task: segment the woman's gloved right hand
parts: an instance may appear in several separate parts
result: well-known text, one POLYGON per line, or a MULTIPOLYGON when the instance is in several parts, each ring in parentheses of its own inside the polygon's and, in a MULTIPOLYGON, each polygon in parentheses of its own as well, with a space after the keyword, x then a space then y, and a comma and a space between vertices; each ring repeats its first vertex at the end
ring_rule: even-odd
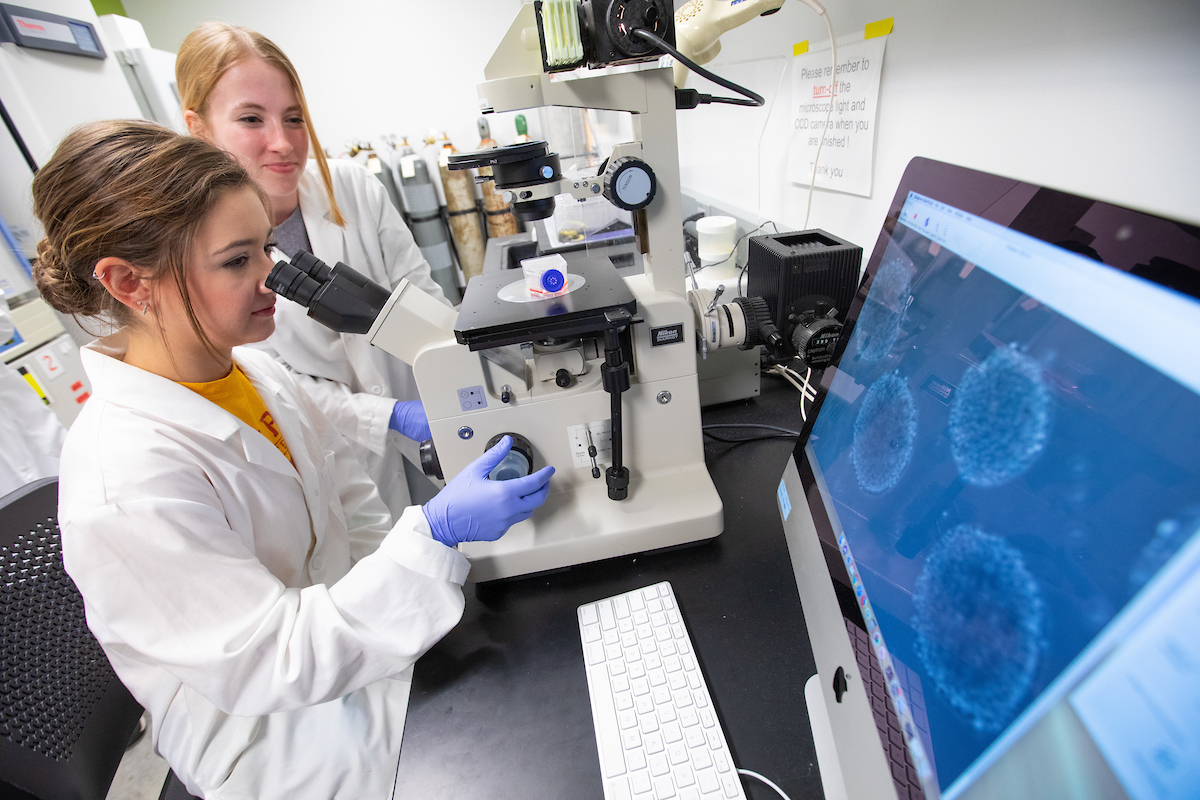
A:
POLYGON ((492 481, 487 476, 508 454, 512 446, 512 438, 506 435, 501 441, 462 470, 436 495, 422 507, 435 539, 450 547, 466 541, 494 541, 502 536, 511 525, 529 518, 546 499, 549 489, 549 479, 555 470, 549 465, 530 475, 505 481, 492 481))

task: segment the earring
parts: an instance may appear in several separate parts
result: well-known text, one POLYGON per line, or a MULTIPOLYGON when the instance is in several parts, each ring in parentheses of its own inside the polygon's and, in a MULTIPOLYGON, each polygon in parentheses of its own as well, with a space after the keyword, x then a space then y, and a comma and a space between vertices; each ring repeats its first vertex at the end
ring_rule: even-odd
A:
POLYGON ((142 307, 142 315, 144 316, 148 310, 150 306, 149 302, 142 301, 138 301, 138 305, 142 307))
POLYGON ((98 272, 94 271, 93 272, 91 277, 95 280, 100 280, 101 276, 96 273, 98 272))

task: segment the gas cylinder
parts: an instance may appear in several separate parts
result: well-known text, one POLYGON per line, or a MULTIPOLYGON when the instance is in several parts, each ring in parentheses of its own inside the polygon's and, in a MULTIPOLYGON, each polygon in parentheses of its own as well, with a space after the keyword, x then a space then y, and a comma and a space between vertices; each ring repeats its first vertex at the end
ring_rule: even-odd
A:
POLYGON ((448 300, 456 306, 461 300, 461 291, 457 285, 447 229, 442 220, 436 194, 424 158, 413 150, 406 137, 402 142, 396 165, 396 181, 399 194, 409 219, 409 226, 415 240, 430 268, 433 279, 439 284, 448 300))
POLYGON ((381 152, 375 150, 370 143, 366 143, 363 148, 367 153, 366 168, 379 179, 384 186, 389 198, 396 209, 402 211, 402 207, 394 179, 394 174, 384 156, 381 152))
MULTIPOLYGON (((494 180, 484 180, 480 184, 486 219, 488 238, 493 238, 513 235, 519 232, 518 224, 509 204, 495 189, 494 180)), ((478 146, 479 150, 498 148, 498 143, 490 137, 489 122, 484 118, 479 118, 478 124, 481 140, 478 146)), ((478 171, 480 179, 492 176, 492 167, 482 167, 478 171)))
POLYGON ((449 170, 448 157, 458 151, 443 132, 443 146, 439 158, 439 167, 453 239, 465 280, 469 281, 473 277, 482 273, 485 249, 484 239, 476 204, 475 183, 470 170, 449 170))
POLYGON ((514 143, 525 143, 531 140, 528 134, 527 121, 523 114, 517 114, 514 121, 517 133, 514 143))

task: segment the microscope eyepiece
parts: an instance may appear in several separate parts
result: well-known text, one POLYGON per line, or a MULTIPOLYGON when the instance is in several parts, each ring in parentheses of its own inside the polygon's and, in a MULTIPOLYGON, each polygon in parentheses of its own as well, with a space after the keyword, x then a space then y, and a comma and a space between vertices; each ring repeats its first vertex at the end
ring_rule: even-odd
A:
POLYGON ((310 317, 335 331, 353 333, 366 333, 392 293, 341 262, 331 268, 308 251, 300 251, 288 262, 278 261, 267 277, 266 286, 278 294, 307 308, 310 317))
POLYGON ((328 280, 332 271, 330 267, 310 252, 301 250, 296 253, 291 262, 295 267, 319 282, 324 282, 328 280))
POLYGON ((278 261, 270 272, 266 280, 266 286, 278 295, 307 307, 315 294, 323 285, 323 281, 316 280, 303 271, 287 261, 278 261))

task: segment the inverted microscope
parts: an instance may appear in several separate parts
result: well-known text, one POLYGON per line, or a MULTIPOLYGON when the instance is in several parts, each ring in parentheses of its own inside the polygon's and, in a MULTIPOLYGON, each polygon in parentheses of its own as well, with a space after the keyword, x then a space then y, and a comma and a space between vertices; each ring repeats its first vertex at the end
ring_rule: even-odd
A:
MULTIPOLYGON (((471 277, 457 313, 404 281, 390 294, 341 263, 331 267, 304 253, 275 267, 267 283, 277 293, 307 306, 311 317, 337 330, 364 333, 373 344, 412 366, 433 435, 421 450, 427 472, 450 479, 505 433, 517 443, 505 469, 520 474, 551 464, 557 469, 545 505, 497 541, 460 544, 472 564, 472 580, 483 582, 709 539, 723 531, 722 504, 704 463, 697 375, 697 318, 686 294, 676 124, 676 92, 671 68, 656 66, 663 52, 654 42, 674 43, 674 21, 669 0, 550 0, 523 5, 487 66, 479 93, 484 114, 549 105, 631 113, 634 139, 616 146, 596 176, 567 178, 545 141, 450 156, 451 169, 491 167, 497 191, 509 193, 515 215, 527 221, 550 217, 560 194, 582 199, 600 196, 631 213, 645 273, 623 278, 603 255, 571 254, 555 292, 531 293, 520 270, 504 270, 471 277)), ((729 316, 739 318, 736 346, 755 347, 760 335, 755 310, 731 302, 729 316)))

